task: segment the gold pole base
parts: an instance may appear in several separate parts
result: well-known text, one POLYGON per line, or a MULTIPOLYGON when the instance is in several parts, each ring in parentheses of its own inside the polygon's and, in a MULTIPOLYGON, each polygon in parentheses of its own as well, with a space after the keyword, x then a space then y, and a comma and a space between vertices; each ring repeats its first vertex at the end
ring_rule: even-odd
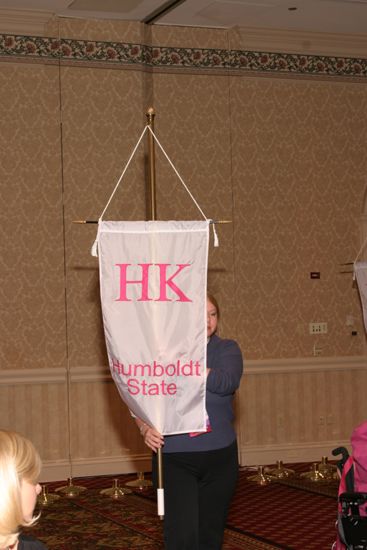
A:
POLYGON ((269 484, 272 480, 272 478, 268 475, 265 472, 264 466, 259 466, 258 468, 258 472, 256 475, 248 477, 248 480, 253 481, 262 486, 269 484))
POLYGON ((37 500, 37 505, 45 507, 53 503, 59 499, 60 499, 60 495, 57 495, 53 493, 49 493, 48 491, 48 487, 46 485, 42 485, 42 490, 40 494, 38 495, 37 500))
POLYGON ((275 464, 277 464, 276 468, 271 469, 266 473, 272 477, 278 479, 283 479, 293 477, 295 476, 295 471, 291 469, 284 467, 283 463, 284 462, 280 460, 275 464))
POLYGON ((338 479, 338 475, 337 468, 335 465, 329 463, 328 461, 328 457, 326 456, 322 456, 322 460, 320 464, 319 463, 318 468, 320 472, 323 476, 325 480, 330 481, 337 479, 338 479))
POLYGON ((68 478, 68 485, 61 487, 58 488, 54 491, 62 493, 64 495, 69 498, 74 498, 78 496, 82 492, 86 491, 86 487, 75 485, 74 486, 72 478, 68 478))
POLYGON ((109 497, 114 499, 117 500, 123 497, 128 494, 132 494, 132 490, 131 490, 127 488, 123 488, 119 486, 119 480, 114 478, 113 483, 113 484, 111 488, 104 489, 100 491, 100 494, 109 496, 109 497))
POLYGON ((132 487, 136 487, 140 489, 140 490, 144 490, 145 488, 150 487, 153 485, 151 481, 144 478, 144 472, 137 472, 137 479, 129 481, 125 483, 125 486, 132 487))
POLYGON ((313 482, 321 482, 325 481, 324 475, 319 470, 319 464, 317 463, 312 463, 312 468, 310 472, 306 472, 301 474, 300 477, 304 479, 307 479, 313 482))

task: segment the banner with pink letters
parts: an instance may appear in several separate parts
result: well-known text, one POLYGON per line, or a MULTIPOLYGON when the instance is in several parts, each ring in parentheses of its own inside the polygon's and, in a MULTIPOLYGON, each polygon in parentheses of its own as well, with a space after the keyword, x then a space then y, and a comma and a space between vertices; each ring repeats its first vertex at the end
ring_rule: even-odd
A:
POLYGON ((358 286, 363 311, 364 325, 367 333, 367 262, 356 262, 354 265, 354 271, 358 286))
POLYGON ((206 425, 205 400, 206 376, 206 296, 209 229, 209 221, 147 221, 127 222, 99 221, 97 240, 100 276, 100 286, 103 320, 110 370, 121 397, 133 413, 165 435, 190 432, 205 431, 206 425))

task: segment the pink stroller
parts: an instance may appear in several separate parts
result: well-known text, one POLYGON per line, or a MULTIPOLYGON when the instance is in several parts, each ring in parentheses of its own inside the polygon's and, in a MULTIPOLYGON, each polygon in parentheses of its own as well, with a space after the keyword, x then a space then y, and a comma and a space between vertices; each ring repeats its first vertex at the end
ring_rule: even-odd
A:
POLYGON ((336 541, 333 546, 333 550, 367 550, 367 421, 354 429, 351 437, 352 453, 350 457, 347 448, 341 447, 333 450, 333 456, 342 454, 342 458, 338 464, 341 479, 340 480, 338 495, 338 515, 337 524, 338 536, 336 541))

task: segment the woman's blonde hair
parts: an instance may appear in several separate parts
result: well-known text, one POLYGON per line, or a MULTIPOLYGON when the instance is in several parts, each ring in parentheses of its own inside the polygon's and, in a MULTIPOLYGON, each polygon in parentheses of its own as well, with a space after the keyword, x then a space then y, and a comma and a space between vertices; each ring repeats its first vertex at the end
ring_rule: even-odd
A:
POLYGON ((18 539, 18 531, 20 526, 31 526, 39 517, 35 517, 30 521, 25 521, 23 517, 21 495, 21 484, 23 480, 36 484, 41 470, 41 460, 38 453, 30 441, 18 433, 4 430, 0 430, 0 548, 10 546, 16 543, 18 539))

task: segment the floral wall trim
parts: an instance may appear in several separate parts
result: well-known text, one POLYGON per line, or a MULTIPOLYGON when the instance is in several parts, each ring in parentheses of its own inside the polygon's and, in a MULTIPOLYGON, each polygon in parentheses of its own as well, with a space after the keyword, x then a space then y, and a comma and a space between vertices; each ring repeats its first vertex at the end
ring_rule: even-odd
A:
POLYGON ((196 70, 237 71, 241 73, 252 72, 263 72, 288 74, 353 77, 367 78, 367 58, 334 57, 329 56, 282 53, 272 53, 236 50, 189 48, 178 48, 116 42, 110 42, 9 35, 0 34, 0 58, 10 57, 26 58, 34 60, 55 60, 88 62, 110 64, 115 66, 122 65, 139 66, 143 68, 192 69, 196 70))

